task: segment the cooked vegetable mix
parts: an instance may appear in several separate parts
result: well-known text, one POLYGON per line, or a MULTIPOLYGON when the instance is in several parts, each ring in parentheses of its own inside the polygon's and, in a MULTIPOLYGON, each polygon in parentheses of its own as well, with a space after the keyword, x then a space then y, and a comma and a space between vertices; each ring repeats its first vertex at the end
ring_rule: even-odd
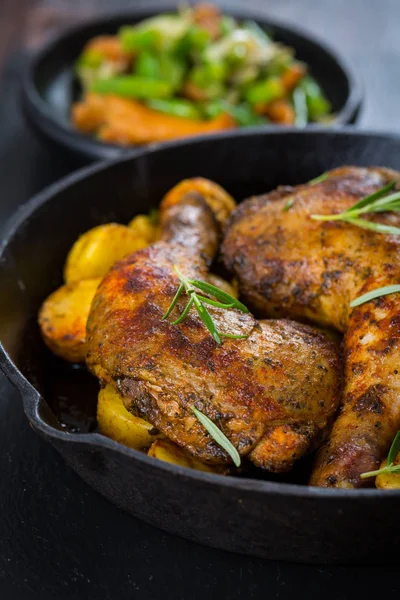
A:
POLYGON ((326 120, 330 115, 331 107, 319 85, 311 76, 305 64, 296 60, 293 49, 276 42, 253 21, 239 22, 231 17, 221 14, 218 8, 209 4, 200 4, 195 7, 186 7, 174 14, 161 14, 134 25, 121 27, 116 36, 102 36, 91 40, 84 48, 76 63, 76 72, 84 91, 83 99, 72 107, 72 119, 77 128, 85 132, 95 134, 100 140, 123 144, 138 144, 199 134, 204 132, 232 127, 248 126, 270 122, 303 127, 308 123, 326 120), (107 98, 111 96, 119 98, 119 105, 110 104, 107 100, 94 101, 93 96, 107 98), (140 132, 135 133, 135 116, 141 123, 140 132), (152 113, 159 114, 156 131, 152 113), (147 108, 147 112, 138 110, 137 102, 147 108), (177 123, 169 121, 166 116, 177 118, 177 123))

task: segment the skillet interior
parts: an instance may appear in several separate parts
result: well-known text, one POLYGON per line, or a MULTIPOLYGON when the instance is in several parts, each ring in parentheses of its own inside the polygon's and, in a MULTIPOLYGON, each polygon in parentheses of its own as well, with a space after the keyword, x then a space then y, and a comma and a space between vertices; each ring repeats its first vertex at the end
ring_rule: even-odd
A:
MULTIPOLYGON (((73 74, 73 64, 87 40, 99 34, 114 33, 123 25, 136 22, 160 12, 173 12, 176 8, 176 3, 164 2, 155 4, 150 2, 139 3, 132 11, 103 17, 77 26, 58 37, 38 52, 26 70, 23 78, 22 95, 24 112, 30 125, 44 138, 68 148, 85 159, 97 159, 114 158, 127 152, 125 148, 97 141, 92 137, 83 135, 71 127, 69 116, 71 103, 78 99, 80 91, 73 74)), ((344 59, 308 34, 294 27, 288 27, 268 19, 263 11, 258 11, 245 6, 238 8, 226 6, 224 10, 240 19, 254 19, 272 33, 275 39, 295 48, 297 57, 310 65, 311 71, 324 90, 331 104, 339 125, 354 122, 358 115, 362 97, 360 85, 354 72, 344 59)))
MULTIPOLYGON (((182 178, 199 175, 215 179, 238 198, 266 191, 281 183, 292 184, 306 181, 328 169, 344 164, 367 165, 377 164, 400 169, 400 139, 352 132, 284 132, 280 130, 268 135, 249 131, 172 144, 136 154, 119 162, 91 167, 56 184, 32 200, 16 214, 6 228, 0 259, 0 338, 12 362, 1 352, 0 363, 22 393, 26 413, 33 426, 56 447, 79 474, 106 497, 124 509, 162 528, 216 547, 264 557, 309 562, 340 562, 374 560, 394 555, 399 546, 397 511, 399 492, 322 490, 274 482, 227 478, 187 470, 158 462, 94 433, 70 434, 60 426, 49 406, 54 406, 54 397, 65 396, 88 400, 86 411, 89 417, 94 409, 92 384, 80 371, 65 373, 59 363, 51 360, 41 341, 36 323, 37 309, 44 297, 61 283, 62 266, 69 247, 80 233, 97 224, 114 220, 123 222, 157 204, 164 192, 182 178)), ((89 430, 94 423, 88 419, 83 425, 89 430)))

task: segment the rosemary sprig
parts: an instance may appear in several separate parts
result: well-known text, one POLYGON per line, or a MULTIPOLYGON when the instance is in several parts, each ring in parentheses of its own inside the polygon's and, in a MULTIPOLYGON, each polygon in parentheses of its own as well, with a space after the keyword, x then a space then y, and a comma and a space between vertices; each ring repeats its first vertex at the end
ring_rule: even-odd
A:
POLYGON ((376 298, 380 297, 394 293, 400 293, 400 285, 396 284, 397 285, 390 285, 374 289, 369 292, 362 295, 355 299, 350 303, 350 307, 354 308, 376 298))
POLYGON ((400 191, 387 195, 396 185, 395 179, 375 192, 361 199, 352 206, 338 214, 322 215, 312 214, 310 219, 324 221, 344 221, 364 229, 371 230, 376 232, 394 235, 400 235, 400 228, 370 221, 363 219, 359 219, 360 215, 369 213, 390 212, 400 211, 400 191))
POLYGON ((240 467, 241 461, 240 456, 237 450, 230 441, 225 435, 215 424, 212 420, 194 406, 192 406, 191 409, 199 421, 204 427, 215 441, 220 446, 227 452, 232 459, 236 467, 240 467))
POLYGON ((178 276, 180 283, 177 291, 166 313, 161 319, 166 320, 175 307, 181 295, 185 292, 189 298, 188 302, 181 314, 171 325, 176 325, 182 322, 187 316, 193 305, 217 344, 221 344, 221 337, 225 337, 233 339, 246 339, 249 335, 238 335, 219 332, 210 313, 206 308, 205 304, 224 309, 229 309, 236 308, 242 312, 249 313, 247 307, 238 300, 226 292, 204 281, 189 279, 183 275, 174 264, 174 269, 178 276), (215 300, 198 294, 196 288, 212 296, 215 300))
POLYGON ((377 470, 363 473, 359 477, 363 479, 371 477, 375 477, 382 474, 389 473, 400 473, 400 465, 394 465, 394 462, 397 456, 400 451, 400 430, 396 435, 394 439, 390 448, 385 466, 377 470))

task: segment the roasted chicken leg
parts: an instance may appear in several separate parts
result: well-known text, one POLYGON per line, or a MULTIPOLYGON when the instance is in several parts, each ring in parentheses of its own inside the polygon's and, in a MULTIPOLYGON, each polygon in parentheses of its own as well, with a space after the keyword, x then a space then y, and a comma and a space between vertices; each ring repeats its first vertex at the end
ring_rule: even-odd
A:
MULTIPOLYGON (((299 457, 318 446, 327 434, 339 402, 341 377, 340 363, 334 342, 312 328, 286 320, 258 321, 250 314, 210 306, 209 310, 220 332, 232 334, 248 334, 247 339, 224 339, 220 345, 216 343, 195 311, 191 311, 179 325, 173 325, 162 319, 173 299, 179 284, 174 265, 187 277, 206 280, 209 266, 219 247, 219 223, 225 214, 214 198, 192 190, 187 183, 166 198, 161 207, 162 223, 162 241, 130 255, 115 265, 102 282, 94 299, 88 323, 88 367, 102 382, 112 384, 122 396, 127 410, 146 419, 170 438, 204 462, 215 465, 230 463, 230 457, 214 440, 196 418, 190 407, 194 406, 208 416, 232 442, 242 457, 246 456, 257 466, 276 472, 289 470, 299 457)), ((172 316, 180 315, 188 299, 182 296, 172 316)))
MULTIPOLYGON (((344 333, 345 383, 343 409, 333 428, 329 440, 319 453, 311 479, 313 485, 337 487, 356 487, 362 485, 360 474, 378 467, 400 425, 400 301, 398 295, 383 296, 351 310, 350 301, 373 289, 400 282, 400 241, 394 236, 365 230, 345 222, 312 220, 309 215, 338 213, 350 207, 361 198, 381 188, 390 181, 395 180, 399 189, 400 174, 383 168, 364 168, 344 167, 330 172, 326 180, 319 183, 279 189, 269 194, 247 200, 236 209, 228 222, 222 250, 226 266, 238 277, 241 294, 249 305, 262 317, 287 317, 333 327, 344 333)), ((399 227, 400 217, 398 213, 380 213, 366 218, 399 227)))

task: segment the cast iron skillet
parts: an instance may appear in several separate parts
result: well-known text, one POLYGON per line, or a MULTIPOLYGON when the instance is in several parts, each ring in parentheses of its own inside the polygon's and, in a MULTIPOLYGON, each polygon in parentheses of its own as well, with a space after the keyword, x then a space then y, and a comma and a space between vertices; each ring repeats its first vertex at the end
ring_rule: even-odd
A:
POLYGON ((236 132, 173 143, 141 151, 114 162, 87 167, 52 186, 32 199, 17 212, 6 227, 0 252, 0 363, 6 374, 20 391, 27 416, 33 428, 56 447, 70 465, 93 487, 115 504, 149 523, 199 542, 231 551, 268 558, 307 562, 377 562, 395 557, 400 548, 399 491, 316 489, 294 483, 227 477, 189 470, 163 463, 92 432, 98 383, 82 371, 51 357, 40 338, 36 317, 41 301, 61 283, 62 267, 67 251, 80 233, 95 225, 113 220, 126 222, 136 213, 157 205, 162 195, 182 178, 200 175, 216 180, 239 199, 269 190, 280 184, 295 184, 307 181, 328 169, 342 165, 382 165, 400 170, 400 138, 344 130, 296 132, 275 129, 268 134, 257 130, 236 132), (63 428, 56 414, 64 420, 63 428))
MULTIPOLYGON (((75 130, 70 123, 69 113, 72 102, 78 99, 80 91, 73 74, 73 63, 81 51, 85 42, 96 35, 107 33, 115 33, 121 25, 136 22, 158 13, 176 10, 176 4, 158 2, 153 8, 150 3, 137 7, 130 12, 101 18, 76 27, 69 30, 41 49, 28 65, 23 75, 22 92, 22 106, 28 122, 41 137, 58 145, 66 148, 86 160, 113 158, 126 154, 126 149, 98 141, 75 130)), ((334 51, 297 28, 287 27, 268 19, 263 11, 258 11, 244 6, 239 8, 224 8, 225 12, 241 19, 252 19, 271 32, 276 40, 284 42, 295 49, 298 58, 310 65, 312 72, 325 91, 337 116, 337 125, 355 122, 361 103, 361 88, 356 76, 347 62, 334 51)))

